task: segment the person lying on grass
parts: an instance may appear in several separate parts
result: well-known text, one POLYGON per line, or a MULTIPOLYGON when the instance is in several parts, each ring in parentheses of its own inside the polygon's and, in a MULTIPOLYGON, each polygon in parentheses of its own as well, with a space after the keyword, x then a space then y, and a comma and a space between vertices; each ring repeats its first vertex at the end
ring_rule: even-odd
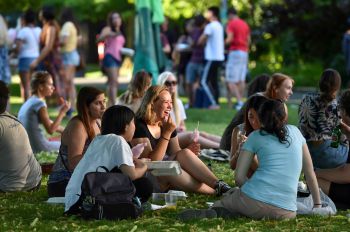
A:
POLYGON ((137 158, 133 158, 133 154, 128 142, 130 142, 133 137, 135 129, 134 114, 132 110, 125 106, 116 105, 108 108, 104 114, 103 113, 101 128, 101 135, 95 137, 88 148, 85 154, 76 167, 70 179, 66 189, 65 198, 65 211, 74 211, 80 202, 78 202, 79 196, 81 193, 81 185, 86 173, 95 171, 98 167, 103 166, 110 170, 115 168, 120 170, 124 174, 129 176, 135 186, 136 190, 135 196, 139 197, 141 203, 146 202, 152 193, 153 187, 151 182, 145 177, 143 177, 147 170, 147 167, 143 160, 137 158))
MULTIPOLYGON (((348 155, 347 163, 332 169, 317 169, 315 170, 319 185, 324 192, 332 199, 338 208, 346 209, 350 209, 350 159, 348 155)), ((342 118, 341 125, 341 129, 343 134, 350 140, 350 90, 346 90, 341 96, 339 102, 340 113, 342 118)))
POLYGON ((256 219, 288 219, 296 217, 297 203, 297 188, 301 170, 303 170, 308 186, 311 192, 315 208, 322 207, 318 186, 311 158, 304 138, 301 134, 297 127, 286 124, 286 113, 284 104, 276 100, 266 100, 258 110, 258 117, 261 124, 261 128, 251 133, 244 144, 238 159, 235 175, 236 187, 232 189, 220 200, 215 202, 211 209, 201 210, 188 210, 184 211, 180 214, 180 218, 184 220, 193 218, 210 217, 227 217, 244 216, 256 219), (247 174, 256 153, 260 165, 250 179, 247 178, 247 174))
POLYGON ((171 188, 189 192, 193 192, 205 194, 215 194, 220 195, 231 188, 226 183, 218 179, 200 159, 197 155, 190 150, 180 148, 175 124, 170 115, 173 105, 171 95, 166 87, 162 86, 151 86, 146 92, 142 102, 140 108, 136 114, 136 130, 131 144, 134 145, 141 143, 146 143, 147 145, 140 157, 143 158, 148 158, 153 161, 170 160, 175 160, 179 162, 183 172, 178 176, 165 176, 159 177, 153 182, 156 186, 156 191, 166 191, 171 188))

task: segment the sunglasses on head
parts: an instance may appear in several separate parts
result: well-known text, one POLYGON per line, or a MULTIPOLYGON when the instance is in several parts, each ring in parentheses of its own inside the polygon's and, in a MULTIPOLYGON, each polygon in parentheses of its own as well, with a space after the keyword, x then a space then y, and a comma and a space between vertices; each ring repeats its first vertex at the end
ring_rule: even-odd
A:
POLYGON ((173 86, 177 85, 177 81, 167 81, 164 83, 166 86, 170 86, 175 85, 173 86))

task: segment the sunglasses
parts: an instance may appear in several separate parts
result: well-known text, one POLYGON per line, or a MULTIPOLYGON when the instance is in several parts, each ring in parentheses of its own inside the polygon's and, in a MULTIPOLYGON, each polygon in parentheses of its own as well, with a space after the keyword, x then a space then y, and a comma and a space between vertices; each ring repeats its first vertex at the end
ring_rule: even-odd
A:
POLYGON ((177 85, 177 81, 167 81, 163 84, 165 84, 165 86, 173 86, 171 85, 176 86, 177 85))

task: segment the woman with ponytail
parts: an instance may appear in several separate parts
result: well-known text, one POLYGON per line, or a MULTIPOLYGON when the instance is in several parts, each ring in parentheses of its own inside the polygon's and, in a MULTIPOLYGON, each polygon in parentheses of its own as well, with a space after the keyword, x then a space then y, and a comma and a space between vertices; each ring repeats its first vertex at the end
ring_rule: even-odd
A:
POLYGON ((256 219, 288 219, 296 217, 297 203, 297 185, 302 170, 313 198, 314 208, 322 208, 316 176, 313 170, 313 166, 309 151, 304 138, 296 126, 286 124, 287 116, 285 109, 284 104, 277 100, 266 100, 258 110, 258 117, 261 124, 261 128, 252 132, 248 137, 242 148, 237 163, 237 167, 235 173, 235 182, 237 187, 233 188, 220 200, 215 202, 211 209, 204 210, 189 210, 182 212, 180 217, 183 219, 198 218, 209 215, 212 217, 226 217, 244 216, 256 219), (255 155, 256 155, 259 162, 259 166, 250 179, 246 177, 255 155))
POLYGON ((341 142, 337 148, 331 147, 332 137, 332 132, 340 123, 340 114, 336 97, 340 89, 341 83, 341 78, 338 72, 332 69, 326 69, 322 74, 319 83, 319 92, 307 94, 302 100, 299 109, 299 127, 307 142, 310 151, 314 166, 317 168, 335 168, 345 163, 348 156, 348 145, 345 136, 341 136, 341 142))

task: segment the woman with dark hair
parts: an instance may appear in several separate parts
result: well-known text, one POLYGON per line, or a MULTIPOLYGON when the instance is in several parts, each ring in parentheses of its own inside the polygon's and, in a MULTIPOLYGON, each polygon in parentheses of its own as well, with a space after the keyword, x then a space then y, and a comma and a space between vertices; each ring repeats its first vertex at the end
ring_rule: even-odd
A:
MULTIPOLYGON (((320 188, 332 199, 338 208, 343 209, 349 209, 350 207, 350 158, 348 157, 347 163, 336 168, 330 169, 316 169, 315 172, 317 177, 320 188)), ((339 100, 339 105, 341 117, 342 119, 340 123, 342 132, 350 141, 350 90, 346 90, 341 96, 339 100)))
POLYGON ((54 81, 55 88, 59 96, 62 96, 61 81, 59 75, 59 71, 61 63, 61 59, 59 53, 59 35, 60 29, 59 25, 55 19, 54 8, 50 6, 44 6, 39 13, 39 18, 43 24, 39 42, 40 44, 40 53, 38 57, 30 64, 30 68, 32 72, 36 67, 40 70, 44 70, 48 71, 51 75, 54 81))
POLYGON ((36 16, 35 12, 29 9, 24 13, 22 21, 23 25, 19 31, 16 38, 16 50, 18 53, 19 62, 18 60, 18 69, 21 81, 21 94, 22 98, 26 101, 30 96, 30 65, 39 55, 39 41, 40 37, 41 29, 35 25, 35 20, 36 16))
POLYGON ((105 97, 103 91, 100 90, 93 87, 84 87, 78 92, 77 105, 77 110, 78 114, 69 121, 61 137, 61 145, 59 149, 59 154, 57 158, 51 174, 48 181, 48 193, 49 197, 59 197, 64 196, 66 186, 73 171, 83 156, 92 140, 100 133, 100 120, 105 110, 105 97))
POLYGON ((80 59, 79 55, 77 51, 78 39, 78 28, 74 18, 73 11, 69 8, 65 8, 62 12, 61 18, 62 28, 60 32, 60 39, 62 64, 63 72, 64 90, 66 99, 72 103, 72 107, 68 113, 69 117, 75 109, 74 108, 76 96, 76 92, 74 84, 75 70, 78 65, 79 65, 80 59))
MULTIPOLYGON (((261 125, 257 113, 259 108, 264 102, 268 100, 265 96, 255 95, 248 99, 246 103, 244 118, 244 123, 240 124, 232 131, 231 150, 230 148, 231 158, 230 165, 233 170, 237 169, 236 168, 237 162, 239 156, 240 150, 247 138, 253 131, 260 129, 261 125)), ((258 166, 258 161, 255 155, 247 175, 249 179, 256 170, 258 166)))
POLYGON ((128 90, 120 96, 118 101, 117 104, 126 106, 133 110, 135 114, 139 108, 141 104, 142 99, 145 93, 152 83, 152 74, 143 70, 137 72, 136 73, 132 79, 128 87, 128 90))
MULTIPOLYGON (((294 84, 294 80, 290 77, 284 74, 280 73, 274 73, 264 87, 267 89, 263 92, 255 92, 255 94, 261 95, 271 99, 278 99, 284 102, 286 102, 293 93, 292 88, 294 84)), ((231 144, 231 137, 233 129, 239 124, 243 123, 244 119, 245 106, 244 104, 240 111, 238 111, 224 131, 220 144, 220 148, 226 150, 230 150, 231 144)))
POLYGON ((340 145, 335 148, 331 146, 332 138, 332 132, 340 123, 340 114, 336 97, 341 87, 341 78, 338 72, 333 69, 326 69, 322 74, 319 83, 319 87, 320 91, 316 93, 310 93, 303 97, 299 109, 299 127, 308 144, 308 145, 315 168, 334 168, 343 164, 346 162, 348 155, 348 145, 345 136, 342 136, 340 145))
POLYGON ((27 130, 33 152, 36 153, 42 151, 57 151, 60 146, 60 141, 49 141, 44 135, 40 125, 41 124, 43 125, 47 133, 51 135, 56 132, 62 133, 64 128, 60 125, 63 118, 70 107, 70 103, 66 101, 63 102, 59 110, 58 115, 54 121, 50 119, 45 99, 46 97, 50 97, 55 89, 53 82, 52 77, 49 72, 43 71, 34 72, 31 79, 31 87, 32 95, 21 107, 18 114, 19 119, 27 130))
POLYGON ((318 208, 322 207, 318 186, 311 158, 305 140, 297 127, 286 124, 286 113, 284 104, 279 101, 273 100, 268 100, 261 105, 258 111, 258 117, 261 124, 261 128, 251 133, 244 144, 240 153, 235 174, 235 180, 237 187, 231 190, 220 200, 215 202, 212 207, 204 212, 196 210, 187 210, 182 213, 182 218, 186 219, 191 218, 197 218, 202 215, 212 215, 212 217, 233 217, 241 215, 255 219, 286 219, 295 218, 297 207, 297 188, 301 170, 304 174, 314 203, 314 208, 318 208), (259 165, 257 169, 250 179, 247 178, 247 174, 255 154, 259 161, 259 165))
POLYGON ((118 83, 119 69, 122 63, 121 50, 125 43, 125 38, 122 33, 121 29, 122 23, 121 15, 117 12, 111 12, 108 16, 107 21, 107 25, 102 30, 99 37, 98 36, 97 42, 103 41, 105 44, 104 58, 103 59, 102 66, 106 72, 108 79, 107 88, 108 106, 115 105, 116 101, 117 94, 118 88, 118 83))
POLYGON ((65 202, 65 211, 67 211, 78 201, 81 190, 81 184, 86 173, 96 171, 97 167, 104 166, 109 170, 116 169, 120 170, 124 174, 130 177, 134 184, 136 189, 135 196, 139 197, 142 203, 146 202, 151 195, 153 188, 152 184, 147 178, 143 177, 147 170, 147 167, 143 160, 137 158, 133 158, 133 153, 128 143, 132 140, 135 129, 134 119, 135 115, 132 110, 125 106, 116 105, 107 109, 102 118, 101 134, 94 139, 87 150, 84 156, 75 169, 69 182, 66 189, 65 202))

